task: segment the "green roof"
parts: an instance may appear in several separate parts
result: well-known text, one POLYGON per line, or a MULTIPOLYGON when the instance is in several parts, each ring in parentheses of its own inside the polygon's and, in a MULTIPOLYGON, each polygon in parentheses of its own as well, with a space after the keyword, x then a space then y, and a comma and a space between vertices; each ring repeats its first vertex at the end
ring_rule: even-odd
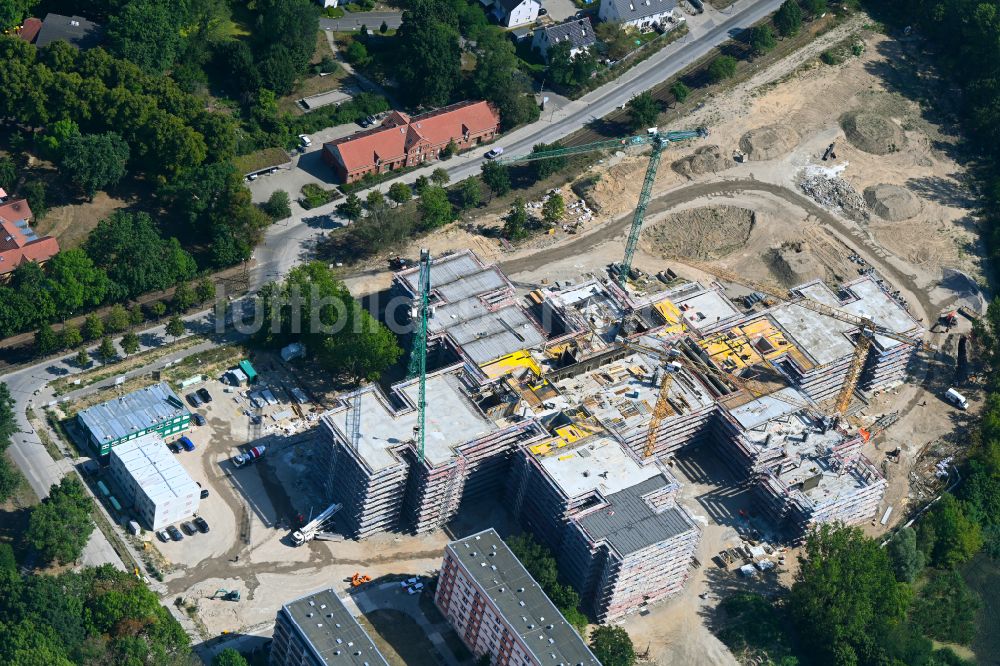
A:
POLYGON ((240 361, 238 365, 241 370, 245 373, 249 381, 253 381, 256 377, 257 373, 248 359, 245 359, 240 361))

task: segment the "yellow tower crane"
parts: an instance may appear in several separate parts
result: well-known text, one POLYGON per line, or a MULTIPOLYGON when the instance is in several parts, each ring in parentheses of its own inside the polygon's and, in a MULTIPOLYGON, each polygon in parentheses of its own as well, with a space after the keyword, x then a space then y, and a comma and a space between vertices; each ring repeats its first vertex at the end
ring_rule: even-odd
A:
POLYGON ((841 415, 846 412, 860 377, 875 335, 886 337, 915 347, 919 350, 934 350, 933 346, 921 340, 917 340, 898 333, 878 324, 870 318, 852 314, 824 304, 803 295, 794 293, 787 290, 760 284, 724 269, 701 262, 678 258, 677 261, 725 280, 750 287, 784 302, 795 304, 821 314, 856 326, 860 334, 845 381, 836 400, 834 414, 841 415))

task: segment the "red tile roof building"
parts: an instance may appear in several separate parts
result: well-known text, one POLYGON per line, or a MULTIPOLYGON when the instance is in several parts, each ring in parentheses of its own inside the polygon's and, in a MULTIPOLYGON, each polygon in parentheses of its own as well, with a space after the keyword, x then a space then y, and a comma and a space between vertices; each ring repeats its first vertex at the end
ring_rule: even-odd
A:
POLYGON ((32 214, 26 199, 20 199, 0 204, 0 279, 6 278, 21 264, 28 261, 43 263, 59 252, 57 240, 53 237, 47 236, 39 238, 30 226, 32 214))
POLYGON ((27 18, 24 22, 17 34, 21 39, 30 43, 34 43, 42 27, 42 21, 37 18, 27 18))
POLYGON ((323 157, 343 181, 349 183, 359 180, 368 174, 380 174, 394 169, 413 166, 436 159, 451 140, 462 150, 491 140, 498 134, 500 121, 498 113, 486 101, 457 103, 413 118, 402 112, 394 110, 378 128, 359 133, 324 144, 323 157))

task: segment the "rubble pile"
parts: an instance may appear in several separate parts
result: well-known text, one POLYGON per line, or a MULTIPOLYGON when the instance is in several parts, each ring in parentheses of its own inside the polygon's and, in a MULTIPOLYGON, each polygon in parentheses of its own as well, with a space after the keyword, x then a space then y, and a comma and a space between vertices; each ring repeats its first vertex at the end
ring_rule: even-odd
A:
POLYGON ((831 170, 813 167, 804 170, 799 174, 798 184, 801 190, 822 206, 842 213, 845 217, 858 222, 867 222, 870 218, 868 206, 863 196, 847 181, 837 175, 840 170, 831 170))

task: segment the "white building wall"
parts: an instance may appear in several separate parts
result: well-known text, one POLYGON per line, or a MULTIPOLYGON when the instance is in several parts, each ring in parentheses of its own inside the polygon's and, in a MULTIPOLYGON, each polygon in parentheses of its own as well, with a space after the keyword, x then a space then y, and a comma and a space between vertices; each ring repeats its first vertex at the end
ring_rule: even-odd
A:
POLYGON ((506 27, 514 27, 531 23, 537 19, 539 10, 541 6, 537 0, 523 0, 519 5, 512 10, 507 18, 506 27))
POLYGON ((133 510, 144 525, 154 531, 189 518, 197 512, 200 501, 200 489, 174 457, 158 434, 150 433, 112 448, 110 459, 110 472, 118 489, 123 507, 133 510))

